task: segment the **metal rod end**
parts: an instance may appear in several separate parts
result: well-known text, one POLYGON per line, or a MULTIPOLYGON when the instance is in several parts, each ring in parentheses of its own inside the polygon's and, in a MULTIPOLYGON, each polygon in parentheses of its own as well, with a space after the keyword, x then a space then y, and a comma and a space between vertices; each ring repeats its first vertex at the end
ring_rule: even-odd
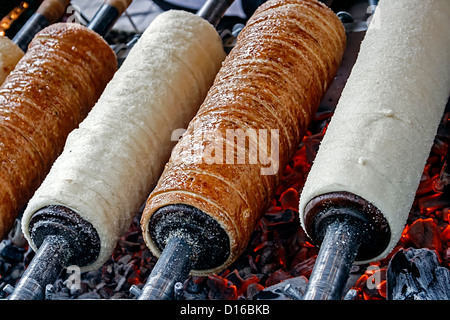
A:
POLYGON ((356 219, 348 217, 337 217, 327 225, 325 234, 316 262, 309 280, 308 286, 304 296, 304 300, 341 300, 345 285, 348 279, 351 267, 357 255, 360 246, 363 240, 365 226, 356 219))
POLYGON ((167 244, 149 276, 145 285, 139 294, 138 300, 174 300, 174 287, 177 282, 183 281, 187 278, 192 267, 193 252, 187 241, 180 237, 173 237, 169 239, 167 244))

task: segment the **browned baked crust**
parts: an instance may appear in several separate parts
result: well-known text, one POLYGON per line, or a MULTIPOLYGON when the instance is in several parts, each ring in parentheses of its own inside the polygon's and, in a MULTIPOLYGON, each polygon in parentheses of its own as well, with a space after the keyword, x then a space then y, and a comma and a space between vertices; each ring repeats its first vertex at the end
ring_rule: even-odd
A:
MULTIPOLYGON (((345 31, 339 19, 329 8, 315 0, 276 0, 266 2, 256 11, 240 34, 236 45, 227 57, 199 111, 174 149, 172 155, 156 187, 148 199, 141 221, 144 234, 148 233, 148 222, 151 216, 158 208, 171 204, 182 203, 196 207, 216 219, 226 231, 230 239, 231 254, 224 264, 212 269, 192 273, 203 274, 219 271, 231 263, 240 255, 247 245, 250 235, 272 197, 282 171, 303 137, 324 93, 333 79, 341 60, 345 46, 345 31), (261 175, 261 168, 266 167, 259 161, 250 165, 248 147, 245 151, 246 159, 244 164, 226 163, 218 164, 195 160, 195 151, 211 147, 214 133, 221 133, 225 138, 227 129, 248 131, 252 129, 279 130, 279 169, 275 175, 261 175)), ((155 251, 154 247, 146 237, 147 243, 155 251)), ((258 137, 251 140, 258 145, 258 137)))
POLYGON ((18 214, 47 174, 53 162, 62 150, 67 136, 82 121, 96 101, 117 69, 117 61, 114 52, 98 34, 78 24, 58 23, 45 28, 37 34, 31 43, 27 52, 0 88, 0 186, 0 237, 4 236, 11 226, 18 214))

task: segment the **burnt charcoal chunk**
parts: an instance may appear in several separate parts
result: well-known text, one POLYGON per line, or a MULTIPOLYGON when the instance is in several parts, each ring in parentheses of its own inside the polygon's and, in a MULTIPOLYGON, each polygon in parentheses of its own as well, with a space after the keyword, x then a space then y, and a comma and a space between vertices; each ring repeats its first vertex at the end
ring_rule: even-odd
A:
POLYGON ((427 249, 417 249, 411 248, 407 250, 401 250, 394 255, 389 265, 387 275, 387 300, 450 300, 450 271, 443 267, 439 266, 438 258, 435 251, 427 249))
POLYGON ((6 245, 0 253, 1 257, 6 259, 7 260, 16 262, 20 262, 23 260, 25 251, 21 248, 16 247, 12 245, 6 245))

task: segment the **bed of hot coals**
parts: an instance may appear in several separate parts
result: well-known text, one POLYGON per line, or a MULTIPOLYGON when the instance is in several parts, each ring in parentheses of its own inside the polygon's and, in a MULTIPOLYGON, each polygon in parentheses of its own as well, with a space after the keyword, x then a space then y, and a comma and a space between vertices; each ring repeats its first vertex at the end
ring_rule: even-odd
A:
MULTIPOLYGON (((232 266, 218 274, 202 277, 190 277, 183 283, 176 286, 175 299, 216 299, 223 300, 246 299, 300 299, 314 264, 318 250, 309 240, 300 225, 298 211, 299 195, 332 113, 318 113, 308 133, 284 170, 283 178, 269 207, 254 231, 247 249, 232 266)), ((345 292, 345 298, 357 300, 386 299, 386 273, 390 259, 401 248, 427 248, 436 252, 441 266, 450 268, 450 172, 446 161, 450 137, 449 121, 450 112, 446 112, 424 171, 408 221, 397 247, 386 259, 370 264, 353 267, 345 292)), ((140 214, 138 213, 128 231, 119 241, 112 256, 100 269, 80 274, 75 267, 65 270, 54 284, 47 287, 46 299, 136 299, 134 292, 144 284, 156 261, 143 242, 139 222, 140 214)), ((17 226, 0 245, 0 298, 6 298, 10 289, 18 280, 34 255, 17 226)))

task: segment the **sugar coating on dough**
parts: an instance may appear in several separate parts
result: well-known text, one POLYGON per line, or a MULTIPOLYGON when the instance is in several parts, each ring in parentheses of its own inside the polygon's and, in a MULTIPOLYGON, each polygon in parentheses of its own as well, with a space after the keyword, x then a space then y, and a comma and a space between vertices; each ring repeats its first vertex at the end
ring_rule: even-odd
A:
POLYGON ((110 256, 119 238, 127 229, 160 175, 174 145, 171 136, 174 130, 187 127, 189 120, 194 116, 211 85, 225 55, 220 37, 214 27, 205 20, 191 13, 173 10, 160 14, 145 31, 107 87, 97 103, 80 126, 69 135, 63 152, 54 164, 48 176, 30 201, 23 218, 23 231, 32 245, 28 230, 28 222, 33 213, 50 204, 62 205, 70 208, 92 224, 100 236, 101 248, 98 260, 82 269, 89 270, 100 267, 110 256))
POLYGON ((8 75, 14 68, 17 63, 22 57, 24 53, 15 43, 5 36, 0 36, 0 85, 2 84, 8 75))
POLYGON ((45 177, 56 158, 62 152, 67 136, 86 116, 96 102, 117 69, 117 57, 106 41, 98 34, 79 24, 71 23, 55 23, 38 32, 29 45, 27 51, 7 77, 0 88, 0 161, 1 165, 0 184, 0 239, 5 236, 22 210, 45 177))
POLYGON ((299 207, 302 224, 307 203, 318 195, 331 192, 348 191, 360 196, 375 205, 383 214, 390 226, 391 232, 390 244, 383 253, 370 261, 383 258, 393 249, 400 237, 413 202, 419 182, 450 93, 450 38, 447 33, 450 28, 450 2, 446 0, 407 0, 397 1, 381 0, 369 29, 361 45, 360 52, 320 147, 302 192, 299 207))
POLYGON ((229 241, 229 253, 222 263, 191 270, 192 275, 205 275, 219 272, 235 261, 244 251, 258 222, 272 198, 284 167, 300 142, 329 84, 335 76, 345 48, 345 31, 341 22, 333 11, 323 4, 314 0, 270 0, 261 5, 247 22, 217 75, 204 101, 182 137, 175 147, 163 173, 148 199, 142 215, 141 222, 145 242, 155 256, 161 255, 158 237, 153 235, 150 229, 150 218, 163 206, 184 204, 200 210, 216 221, 226 233, 229 241), (235 138, 229 133, 236 133, 236 140, 248 140, 248 144, 235 143, 235 138), (267 133, 266 140, 261 136, 261 132, 267 133))

